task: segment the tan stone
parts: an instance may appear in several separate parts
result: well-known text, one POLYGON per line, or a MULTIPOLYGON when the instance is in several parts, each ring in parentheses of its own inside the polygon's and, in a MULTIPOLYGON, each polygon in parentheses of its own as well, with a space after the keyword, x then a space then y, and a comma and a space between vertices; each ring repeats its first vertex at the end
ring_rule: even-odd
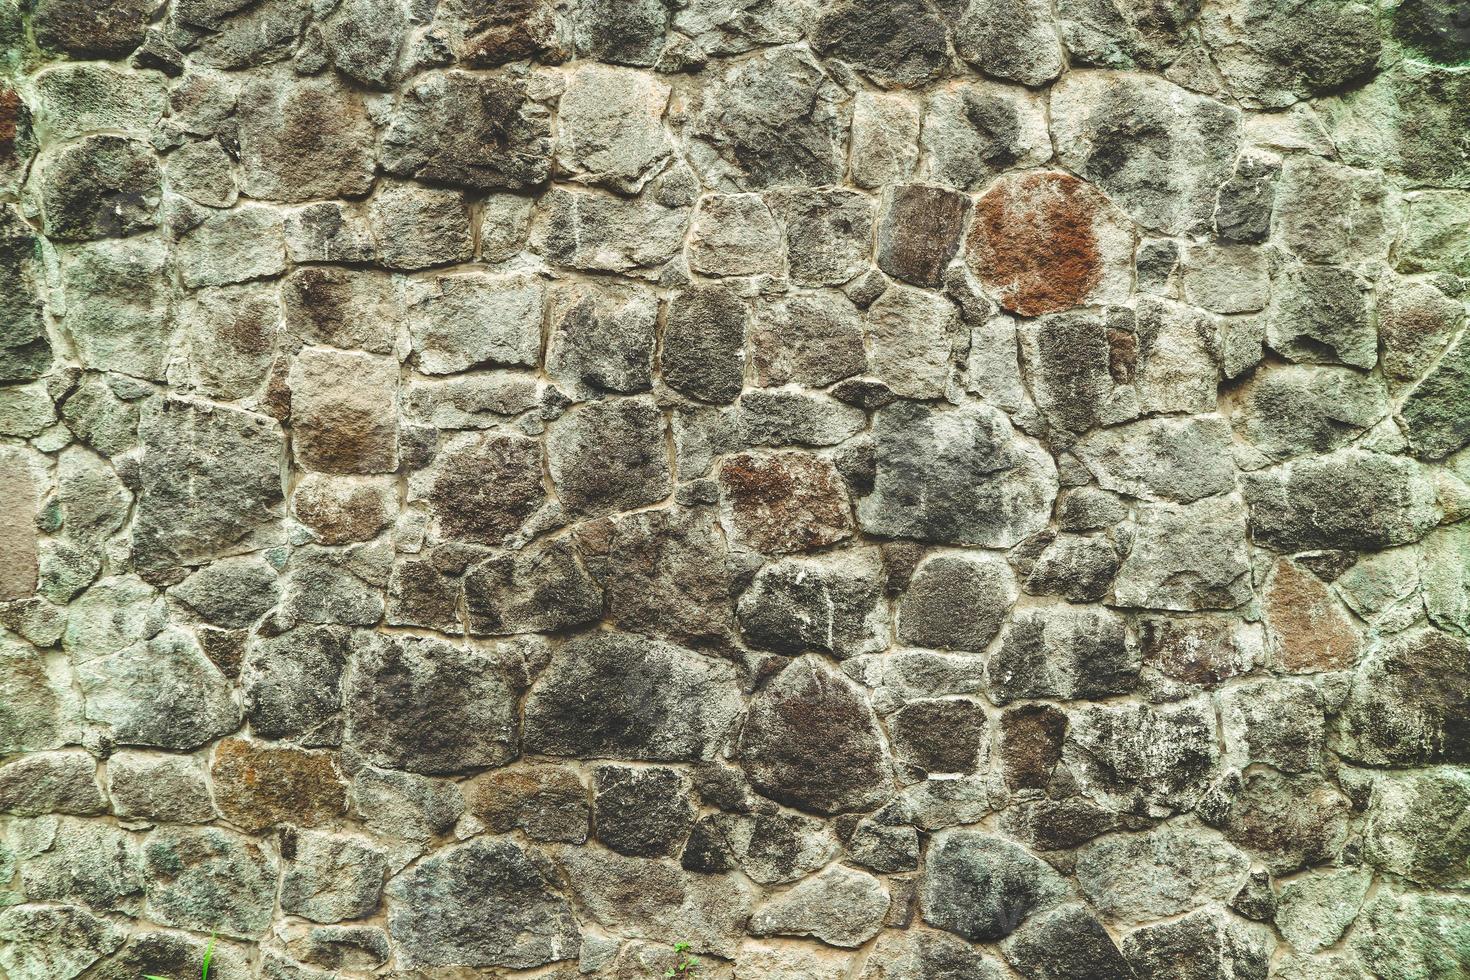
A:
POLYGON ((268 747, 237 738, 229 738, 220 742, 215 753, 212 772, 217 807, 224 817, 241 829, 254 833, 282 822, 308 827, 320 825, 346 809, 346 786, 339 776, 329 754, 290 748, 268 747))
POLYGON ((1289 559, 1283 558, 1276 563, 1266 590, 1265 602, 1271 652, 1274 664, 1295 674, 1349 668, 1356 662, 1361 645, 1361 637, 1346 611, 1323 583, 1308 571, 1289 559))

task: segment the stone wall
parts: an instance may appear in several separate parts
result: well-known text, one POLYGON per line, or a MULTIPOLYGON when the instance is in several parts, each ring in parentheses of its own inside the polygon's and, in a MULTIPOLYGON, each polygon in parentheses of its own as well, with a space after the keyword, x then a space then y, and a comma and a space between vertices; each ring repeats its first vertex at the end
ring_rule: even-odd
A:
POLYGON ((214 933, 216 980, 707 977, 741 980, 1452 980, 1470 977, 1470 230, 1470 13, 1454 0, 26 0, 0 6, 0 980, 188 980, 214 933))

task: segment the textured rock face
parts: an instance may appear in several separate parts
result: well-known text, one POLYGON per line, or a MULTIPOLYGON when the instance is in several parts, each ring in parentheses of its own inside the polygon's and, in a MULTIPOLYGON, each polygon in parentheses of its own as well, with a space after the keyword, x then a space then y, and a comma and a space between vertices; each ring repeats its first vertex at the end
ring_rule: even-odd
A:
POLYGON ((709 977, 713 980, 1449 980, 1470 974, 1470 645, 1470 17, 1449 0, 0 0, 0 975, 13 980, 127 980, 195 976, 212 934, 219 980, 709 977))

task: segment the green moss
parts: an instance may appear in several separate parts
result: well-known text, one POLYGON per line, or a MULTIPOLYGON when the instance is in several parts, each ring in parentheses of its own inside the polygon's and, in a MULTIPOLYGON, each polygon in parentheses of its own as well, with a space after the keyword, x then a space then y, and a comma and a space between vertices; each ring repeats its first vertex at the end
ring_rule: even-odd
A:
POLYGON ((1470 6, 1462 0, 1405 0, 1393 13, 1393 34, 1396 40, 1417 58, 1448 67, 1470 65, 1470 6))

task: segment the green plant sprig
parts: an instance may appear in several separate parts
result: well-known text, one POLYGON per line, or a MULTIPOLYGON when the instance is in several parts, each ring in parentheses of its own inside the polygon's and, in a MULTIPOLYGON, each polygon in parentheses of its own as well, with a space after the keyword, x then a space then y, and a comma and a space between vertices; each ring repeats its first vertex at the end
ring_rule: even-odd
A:
MULTIPOLYGON (((215 937, 212 933, 203 957, 202 965, 201 980, 208 980, 210 966, 215 944, 215 937)), ((144 975, 142 980, 168 980, 168 978, 149 975, 144 975)))
POLYGON ((688 954, 689 942, 679 942, 674 945, 674 951, 676 955, 676 965, 665 972, 662 977, 677 980, 686 980, 695 976, 695 971, 698 966, 698 959, 688 954))

